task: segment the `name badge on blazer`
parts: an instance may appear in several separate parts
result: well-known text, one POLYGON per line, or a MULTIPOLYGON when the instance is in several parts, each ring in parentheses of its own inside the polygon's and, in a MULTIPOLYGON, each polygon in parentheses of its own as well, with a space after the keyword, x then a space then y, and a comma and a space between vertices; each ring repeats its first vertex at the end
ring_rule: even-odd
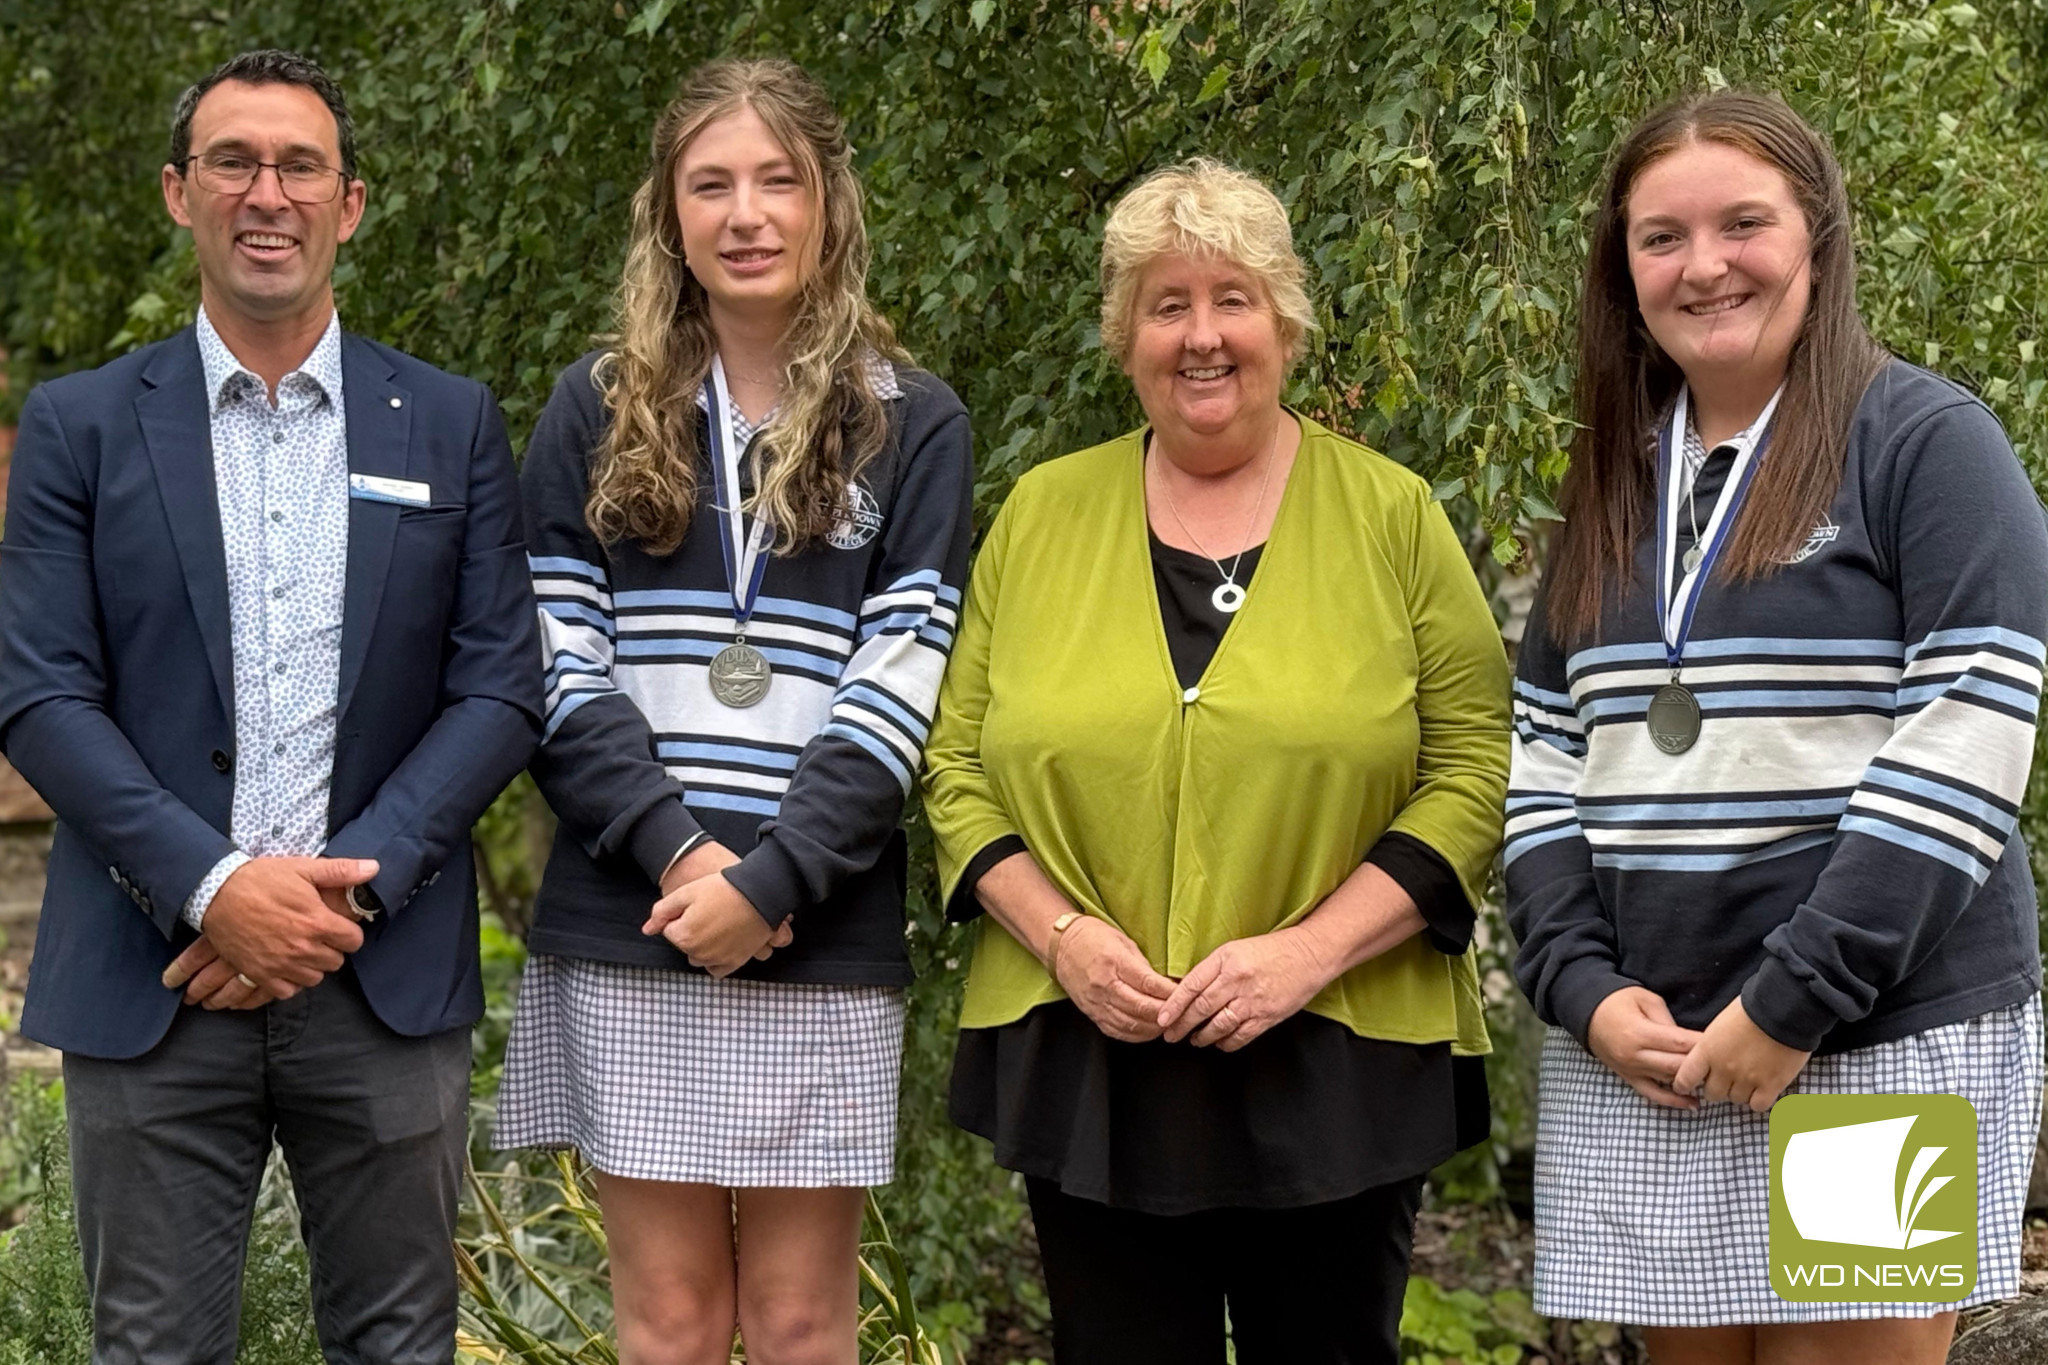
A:
POLYGON ((351 498, 388 503, 411 507, 428 507, 432 498, 428 483, 360 474, 350 474, 349 481, 351 498))

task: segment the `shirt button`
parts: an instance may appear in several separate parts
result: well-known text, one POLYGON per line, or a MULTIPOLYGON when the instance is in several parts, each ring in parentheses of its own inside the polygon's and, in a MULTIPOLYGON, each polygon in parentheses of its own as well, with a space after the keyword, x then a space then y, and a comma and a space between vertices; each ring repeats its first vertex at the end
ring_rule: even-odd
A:
POLYGON ((270 519, 275 523, 282 523, 285 519, 285 514, 280 510, 273 510, 270 514, 270 519))
POLYGON ((281 837, 283 832, 283 826, 280 824, 276 824, 271 827, 271 833, 272 837, 281 837))
POLYGON ((283 661, 279 661, 274 664, 274 673, 281 675, 287 671, 287 664, 283 661))
POLYGON ((279 741, 274 744, 273 749, 274 754, 279 755, 283 755, 287 749, 287 744, 283 741, 279 741))
POLYGON ((285 439, 285 435, 281 429, 274 429, 272 434, 274 443, 282 443, 285 439))
POLYGON ((287 595, 287 588, 281 585, 273 587, 271 596, 275 599, 280 599, 287 595))
POLYGON ((1191 704, 1197 701, 1200 695, 1200 688, 1192 686, 1184 690, 1182 698, 1184 704, 1191 704))

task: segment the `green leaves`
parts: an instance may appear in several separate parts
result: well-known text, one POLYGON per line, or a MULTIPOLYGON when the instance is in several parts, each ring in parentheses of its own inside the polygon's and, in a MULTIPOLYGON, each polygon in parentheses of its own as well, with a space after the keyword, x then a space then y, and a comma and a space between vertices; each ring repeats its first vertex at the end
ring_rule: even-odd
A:
POLYGON ((658 32, 674 6, 675 0, 648 0, 641 9, 628 24, 625 30, 628 36, 641 35, 652 37, 658 32))
POLYGON ((1154 29, 1146 34, 1139 64, 1155 88, 1163 82, 1170 66, 1170 57, 1162 31, 1154 29))

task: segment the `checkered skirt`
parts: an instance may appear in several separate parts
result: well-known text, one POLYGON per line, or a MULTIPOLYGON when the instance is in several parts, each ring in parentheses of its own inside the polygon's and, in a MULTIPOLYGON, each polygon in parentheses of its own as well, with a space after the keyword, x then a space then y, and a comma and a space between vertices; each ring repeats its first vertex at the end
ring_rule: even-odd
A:
POLYGON ((1979 1273, 1975 1291, 1959 1304, 1787 1303, 1772 1290, 1769 1271, 1769 1118, 1722 1102, 1687 1111, 1657 1106, 1639 1096, 1564 1030, 1550 1029, 1543 1048, 1535 1177, 1535 1307, 1544 1315, 1671 1327, 1922 1317, 2006 1298, 2018 1292, 2023 1211, 2043 1108, 2043 1009, 2040 997, 1881 1045, 1813 1059, 1787 1093, 1960 1094, 1976 1107, 1979 1126, 1979 1273))
POLYGON ((904 1013, 903 992, 896 987, 800 984, 734 980, 561 956, 537 955, 528 962, 517 1001, 493 1130, 494 1147, 576 1148, 596 1169, 624 1177, 745 1187, 869 1186, 892 1179, 904 1013))

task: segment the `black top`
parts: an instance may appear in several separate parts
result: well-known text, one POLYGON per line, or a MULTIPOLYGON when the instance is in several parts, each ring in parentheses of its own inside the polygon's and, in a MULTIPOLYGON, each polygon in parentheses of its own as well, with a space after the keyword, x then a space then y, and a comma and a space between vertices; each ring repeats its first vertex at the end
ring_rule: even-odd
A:
MULTIPOLYGON (((1337 1021, 1300 1011, 1237 1053, 1159 1041, 1132 1045, 1107 1039, 1071 1001, 1044 1004, 1006 1026, 961 1030, 948 1105, 953 1122, 994 1142, 1001 1166, 1056 1182, 1067 1194, 1163 1216, 1221 1207, 1287 1208, 1329 1202, 1420 1173, 1490 1135, 1490 1108, 1482 1058, 1452 1058, 1449 1043, 1413 1044, 1361 1037, 1337 1021)), ((1151 558, 1169 651, 1182 687, 1196 685, 1232 619, 1211 602, 1221 578, 1213 561, 1152 537, 1151 558)), ((1445 953, 1463 953, 1476 916, 1450 866, 1423 841, 1390 831, 1365 855, 1408 892, 1426 921, 1428 940, 1445 953)), ((982 913, 973 888, 990 867, 1027 847, 1014 834, 992 842, 971 860, 948 907, 949 917, 961 921, 982 913)), ((1253 547, 1235 565, 1235 582, 1248 585, 1264 547, 1253 547)))

